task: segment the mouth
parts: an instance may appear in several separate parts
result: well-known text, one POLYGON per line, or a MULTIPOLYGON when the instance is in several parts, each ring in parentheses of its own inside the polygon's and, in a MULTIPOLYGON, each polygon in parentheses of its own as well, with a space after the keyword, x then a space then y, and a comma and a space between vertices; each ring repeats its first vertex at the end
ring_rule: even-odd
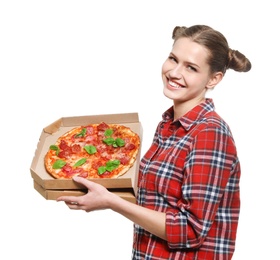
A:
POLYGON ((170 80, 169 79, 168 84, 169 86, 176 89, 184 88, 184 86, 180 84, 170 80))

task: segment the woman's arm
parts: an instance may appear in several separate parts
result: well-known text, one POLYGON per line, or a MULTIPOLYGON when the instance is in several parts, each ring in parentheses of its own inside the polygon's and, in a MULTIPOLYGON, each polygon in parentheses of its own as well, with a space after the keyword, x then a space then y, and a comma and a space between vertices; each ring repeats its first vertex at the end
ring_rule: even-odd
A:
POLYGON ((82 184, 84 186, 88 189, 88 193, 82 196, 63 196, 58 198, 57 201, 63 201, 67 204, 70 209, 80 210, 84 210, 88 212, 96 210, 110 209, 122 215, 136 224, 137 224, 143 228, 147 231, 161 238, 166 240, 166 229, 165 225, 166 219, 166 214, 142 207, 133 203, 129 202, 110 192, 106 188, 99 184, 90 181, 84 178, 78 177, 74 177, 73 180, 78 183, 82 184))

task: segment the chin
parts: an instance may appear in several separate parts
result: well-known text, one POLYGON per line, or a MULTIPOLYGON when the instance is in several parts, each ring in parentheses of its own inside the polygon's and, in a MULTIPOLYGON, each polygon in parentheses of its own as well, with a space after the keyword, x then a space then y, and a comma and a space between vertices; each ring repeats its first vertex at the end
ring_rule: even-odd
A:
POLYGON ((170 99, 172 100, 176 99, 176 98, 173 92, 166 88, 164 88, 163 91, 164 96, 165 96, 170 99))

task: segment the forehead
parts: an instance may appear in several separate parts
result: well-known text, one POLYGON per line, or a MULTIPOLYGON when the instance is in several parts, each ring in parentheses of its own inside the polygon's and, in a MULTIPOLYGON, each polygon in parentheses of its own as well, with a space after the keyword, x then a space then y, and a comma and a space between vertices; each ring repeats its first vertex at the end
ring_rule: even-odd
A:
POLYGON ((178 58, 184 60, 182 61, 190 62, 198 64, 207 64, 208 56, 209 58, 209 53, 207 49, 203 46, 195 42, 189 38, 183 37, 178 39, 174 42, 174 44, 172 49, 172 53, 178 58))

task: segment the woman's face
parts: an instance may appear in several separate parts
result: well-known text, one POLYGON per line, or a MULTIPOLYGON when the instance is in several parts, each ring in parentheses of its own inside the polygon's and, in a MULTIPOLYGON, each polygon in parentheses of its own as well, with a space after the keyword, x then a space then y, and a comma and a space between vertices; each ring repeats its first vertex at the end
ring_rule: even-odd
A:
POLYGON ((205 98, 205 94, 208 88, 212 88, 211 82, 210 67, 206 62, 209 54, 206 48, 194 42, 188 38, 184 37, 185 38, 179 38, 174 44, 171 52, 169 56, 162 66, 162 75, 164 87, 164 95, 174 101, 174 103, 190 102, 194 104, 198 104, 205 98))

